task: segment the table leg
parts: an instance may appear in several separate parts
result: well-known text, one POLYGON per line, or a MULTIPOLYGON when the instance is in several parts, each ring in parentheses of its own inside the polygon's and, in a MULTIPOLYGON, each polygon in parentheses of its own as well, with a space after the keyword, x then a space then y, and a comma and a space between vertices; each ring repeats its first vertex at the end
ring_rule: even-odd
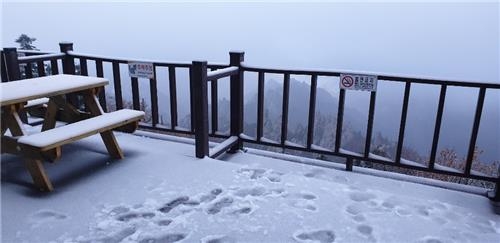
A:
POLYGON ((25 164, 34 182, 35 186, 39 189, 43 191, 52 191, 53 189, 52 183, 50 181, 45 171, 41 160, 35 159, 26 158, 25 160, 25 164))
MULTIPOLYGON (((102 139, 110 156, 116 159, 120 159, 124 158, 123 152, 119 146, 114 135, 112 131, 107 131, 100 134, 102 139)), ((104 112, 97 99, 96 94, 96 90, 91 92, 87 92, 83 94, 86 106, 90 111, 92 115, 97 116, 103 114, 104 112)))
MULTIPOLYGON (((42 161, 38 159, 25 158, 25 164, 33 180, 36 187, 42 190, 47 191, 52 191, 53 187, 45 172, 42 161)), ((22 128, 22 123, 18 113, 19 107, 13 107, 4 109, 4 113, 1 121, 6 123, 5 125, 10 131, 13 137, 22 136, 26 134, 22 128)))
POLYGON ((58 110, 59 110, 57 105, 53 98, 50 98, 49 103, 48 101, 47 109, 45 114, 44 121, 42 128, 42 131, 45 131, 54 128, 56 124, 56 118, 58 110))

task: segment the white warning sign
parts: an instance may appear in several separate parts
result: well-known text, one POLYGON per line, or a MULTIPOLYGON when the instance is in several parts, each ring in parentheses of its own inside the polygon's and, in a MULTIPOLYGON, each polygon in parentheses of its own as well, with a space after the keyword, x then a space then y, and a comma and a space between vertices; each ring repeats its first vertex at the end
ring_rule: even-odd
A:
POLYGON ((129 69, 129 75, 130 77, 141 78, 146 78, 150 79, 154 78, 154 67, 153 63, 139 62, 130 62, 128 63, 129 69))
POLYGON ((376 77, 378 76, 371 75, 349 74, 340 74, 340 89, 360 90, 365 91, 376 91, 378 78, 376 77))

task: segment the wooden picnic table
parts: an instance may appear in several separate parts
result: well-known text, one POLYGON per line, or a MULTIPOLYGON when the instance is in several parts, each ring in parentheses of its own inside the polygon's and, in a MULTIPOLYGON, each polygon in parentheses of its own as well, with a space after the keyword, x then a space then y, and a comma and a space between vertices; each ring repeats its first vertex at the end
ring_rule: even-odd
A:
POLYGON ((26 166, 33 179, 35 186, 42 190, 52 191, 53 187, 43 167, 42 160, 54 161, 61 156, 61 146, 94 134, 100 133, 107 150, 111 157, 118 159, 123 158, 123 153, 118 144, 112 130, 120 127, 129 132, 133 132, 137 127, 138 122, 145 114, 141 111, 129 110, 125 109, 108 113, 104 112, 96 96, 108 83, 107 79, 101 78, 62 74, 2 83, 0 100, 1 106, 1 143, 2 153, 18 154, 24 156, 26 166), (19 114, 29 101, 48 97, 43 124, 40 133, 28 134, 24 131, 19 114), (65 95, 77 95, 83 98, 87 112, 81 110, 66 101, 65 95), (56 128, 56 122, 59 117, 71 123, 56 128), (8 129, 11 134, 6 134, 8 129))

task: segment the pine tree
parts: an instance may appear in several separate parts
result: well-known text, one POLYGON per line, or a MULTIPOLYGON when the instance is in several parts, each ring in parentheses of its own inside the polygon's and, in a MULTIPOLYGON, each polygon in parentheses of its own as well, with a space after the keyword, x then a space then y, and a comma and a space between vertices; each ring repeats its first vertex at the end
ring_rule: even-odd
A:
POLYGON ((25 34, 21 34, 15 41, 17 43, 19 43, 20 47, 20 49, 25 50, 39 50, 33 44, 34 41, 36 41, 36 38, 32 38, 25 34))

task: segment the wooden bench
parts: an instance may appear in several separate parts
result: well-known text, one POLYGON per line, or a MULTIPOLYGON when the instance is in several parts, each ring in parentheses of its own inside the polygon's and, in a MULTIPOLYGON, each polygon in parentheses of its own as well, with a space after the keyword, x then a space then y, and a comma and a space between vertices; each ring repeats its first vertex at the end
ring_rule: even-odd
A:
POLYGON ((56 161, 61 155, 61 146, 84 138, 92 135, 100 133, 106 147, 111 157, 118 159, 124 158, 123 153, 119 147, 112 133, 112 129, 122 128, 121 130, 132 132, 137 128, 139 120, 144 117, 144 112, 135 110, 123 109, 94 117, 34 134, 20 137, 17 141, 20 151, 27 159, 28 168, 36 184, 40 189, 49 191, 53 190, 51 183, 43 169, 42 160, 56 161))

